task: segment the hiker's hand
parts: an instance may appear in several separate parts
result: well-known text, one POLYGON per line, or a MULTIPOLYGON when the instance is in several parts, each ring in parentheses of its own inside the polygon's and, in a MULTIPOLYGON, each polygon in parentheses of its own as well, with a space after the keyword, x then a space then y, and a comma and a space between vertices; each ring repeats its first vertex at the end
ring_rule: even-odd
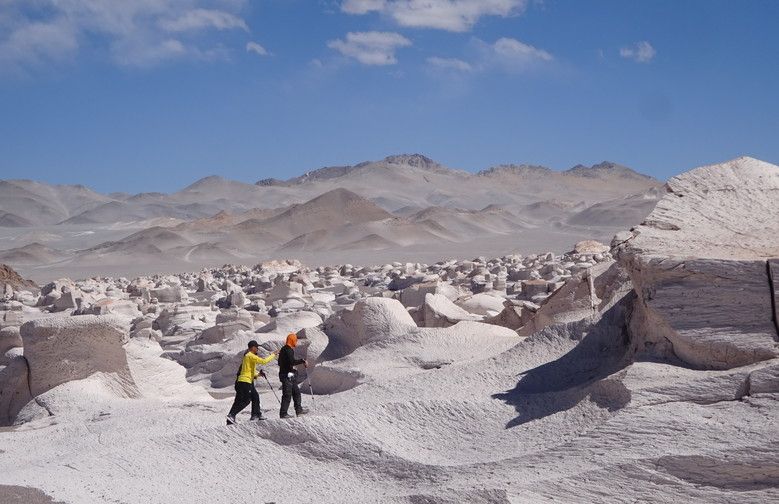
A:
POLYGON ((264 378, 266 377, 266 375, 264 371, 262 370, 260 370, 258 376, 260 376, 264 378))
POLYGON ((308 363, 307 360, 304 360, 303 364, 306 369, 308 367, 308 363))

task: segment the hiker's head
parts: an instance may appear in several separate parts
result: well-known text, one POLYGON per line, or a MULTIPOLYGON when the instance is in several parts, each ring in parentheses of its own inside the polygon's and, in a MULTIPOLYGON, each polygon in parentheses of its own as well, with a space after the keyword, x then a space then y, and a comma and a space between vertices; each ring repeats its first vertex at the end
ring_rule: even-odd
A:
POLYGON ((248 343, 248 349, 251 353, 257 354, 259 346, 258 342, 254 340, 253 340, 248 343))
POLYGON ((286 340, 286 345, 287 345, 293 348, 296 347, 297 341, 297 337, 295 333, 289 333, 286 340))

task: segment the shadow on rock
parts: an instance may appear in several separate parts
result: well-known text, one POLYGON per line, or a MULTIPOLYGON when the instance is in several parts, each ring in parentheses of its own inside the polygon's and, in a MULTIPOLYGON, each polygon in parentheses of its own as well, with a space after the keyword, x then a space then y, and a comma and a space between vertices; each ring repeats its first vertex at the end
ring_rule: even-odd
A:
POLYGON ((513 389, 493 396, 515 407, 519 415, 506 425, 506 429, 573 408, 583 400, 588 399, 599 407, 614 411, 620 409, 630 402, 631 396, 630 391, 613 374, 623 369, 632 362, 627 324, 628 316, 635 296, 631 293, 595 320, 589 319, 550 326, 536 333, 532 338, 547 339, 567 339, 579 342, 573 349, 559 358, 525 372, 513 389))

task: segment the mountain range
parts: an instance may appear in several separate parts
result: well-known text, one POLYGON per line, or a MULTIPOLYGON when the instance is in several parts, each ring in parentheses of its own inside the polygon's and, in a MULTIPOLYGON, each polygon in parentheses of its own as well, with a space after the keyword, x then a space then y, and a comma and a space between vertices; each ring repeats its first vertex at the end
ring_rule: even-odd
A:
POLYGON ((613 232, 640 223, 658 201, 660 181, 609 161, 588 167, 579 165, 563 172, 532 165, 502 165, 475 173, 450 169, 422 155, 412 153, 349 166, 325 167, 288 180, 266 179, 250 184, 213 176, 203 178, 175 193, 101 194, 81 185, 52 185, 26 180, 0 180, 0 260, 36 276, 76 270, 87 274, 130 273, 137 262, 185 268, 224 262, 246 262, 280 256, 295 256, 313 260, 367 262, 371 259, 418 257, 464 256, 482 250, 497 253, 531 246, 552 249, 578 237, 608 238, 613 232))

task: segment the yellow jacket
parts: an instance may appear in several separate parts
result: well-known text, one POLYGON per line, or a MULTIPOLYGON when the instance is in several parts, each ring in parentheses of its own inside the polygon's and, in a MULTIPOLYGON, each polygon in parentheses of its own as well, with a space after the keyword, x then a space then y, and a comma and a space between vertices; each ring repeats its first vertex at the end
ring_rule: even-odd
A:
POLYGON ((259 375, 256 371, 256 364, 265 365, 275 359, 275 355, 273 354, 265 358, 260 357, 251 352, 248 352, 244 355, 237 382, 253 383, 253 380, 259 375))

